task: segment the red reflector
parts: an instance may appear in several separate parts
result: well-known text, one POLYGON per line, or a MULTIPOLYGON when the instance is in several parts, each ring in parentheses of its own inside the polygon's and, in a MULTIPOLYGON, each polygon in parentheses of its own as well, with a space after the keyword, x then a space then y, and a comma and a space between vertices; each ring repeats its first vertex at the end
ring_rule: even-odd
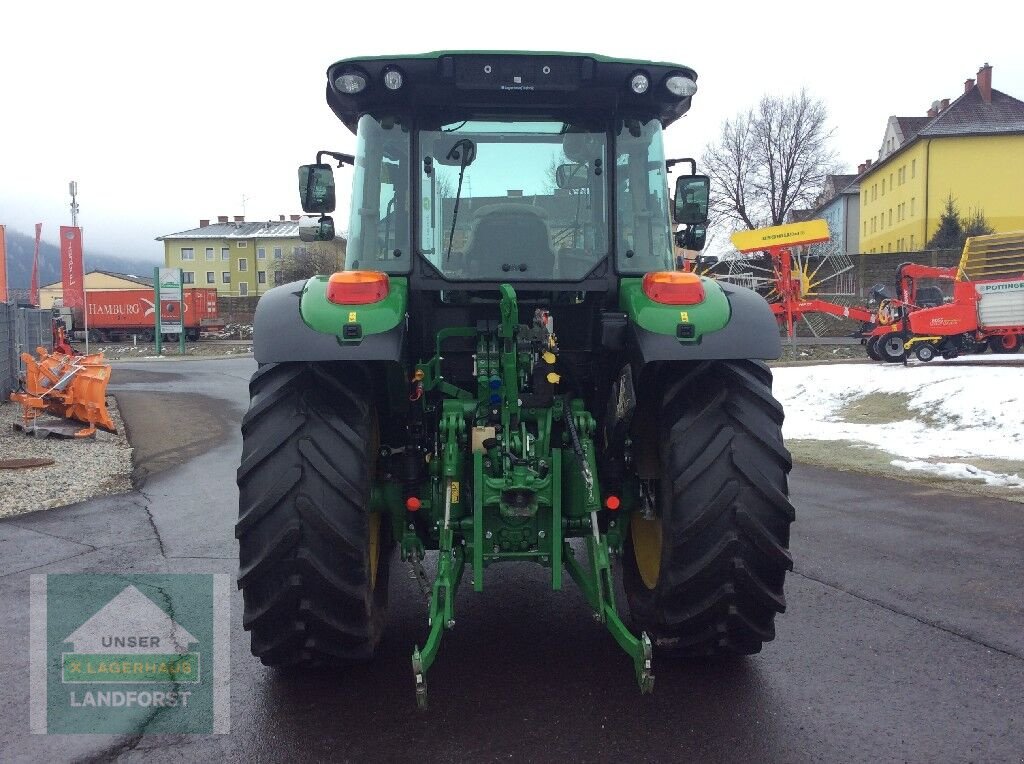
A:
POLYGON ((348 305, 368 304, 380 301, 387 297, 389 290, 389 279, 386 273, 374 271, 357 271, 336 272, 329 277, 326 294, 328 301, 335 304, 348 305))
POLYGON ((421 503, 418 497, 411 496, 406 499, 405 505, 406 504, 407 511, 414 512, 418 511, 421 507, 421 503))
POLYGON ((642 287, 645 294, 652 300, 663 304, 678 305, 690 305, 697 304, 703 301, 705 297, 704 289, 700 276, 691 272, 649 272, 643 278, 642 287))
POLYGON ((605 505, 609 510, 614 511, 618 510, 620 506, 620 501, 619 497, 613 495, 609 495, 605 501, 605 505))

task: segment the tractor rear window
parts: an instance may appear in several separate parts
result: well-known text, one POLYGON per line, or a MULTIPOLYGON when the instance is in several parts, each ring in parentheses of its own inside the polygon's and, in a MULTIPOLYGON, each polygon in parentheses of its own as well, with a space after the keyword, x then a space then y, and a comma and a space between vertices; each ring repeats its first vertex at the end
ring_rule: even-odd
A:
POLYGON ((410 137, 408 128, 393 118, 377 119, 366 114, 359 121, 346 259, 346 269, 369 269, 402 274, 408 271, 410 260, 409 214, 409 168, 410 137))
POLYGON ((462 280, 581 280, 607 253, 607 141, 605 132, 559 122, 499 122, 465 121, 420 133, 420 252, 448 278, 462 280))
POLYGON ((668 182, 660 121, 655 119, 644 123, 637 120, 625 120, 619 128, 616 140, 616 188, 617 223, 616 259, 619 272, 636 274, 673 268, 668 182))

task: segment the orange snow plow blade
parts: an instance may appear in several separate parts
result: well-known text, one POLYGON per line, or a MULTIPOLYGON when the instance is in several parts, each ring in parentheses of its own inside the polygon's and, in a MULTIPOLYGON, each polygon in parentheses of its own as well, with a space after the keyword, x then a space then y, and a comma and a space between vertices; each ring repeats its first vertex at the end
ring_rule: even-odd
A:
POLYGON ((105 363, 102 353, 80 356, 71 356, 58 353, 47 353, 46 348, 38 347, 36 358, 27 353, 20 355, 26 367, 24 391, 12 393, 10 399, 22 405, 25 425, 29 425, 44 411, 89 425, 75 433, 75 437, 88 437, 93 436, 97 427, 116 434, 116 428, 106 407, 105 394, 111 371, 110 365, 105 363))

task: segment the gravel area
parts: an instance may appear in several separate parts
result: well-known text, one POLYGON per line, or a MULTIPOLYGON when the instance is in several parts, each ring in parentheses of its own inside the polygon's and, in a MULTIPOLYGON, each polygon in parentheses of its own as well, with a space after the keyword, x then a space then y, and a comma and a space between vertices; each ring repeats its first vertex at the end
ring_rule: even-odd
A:
MULTIPOLYGON (((240 341, 236 342, 226 341, 187 342, 185 356, 194 357, 213 356, 252 355, 252 342, 240 341)), ((132 360, 158 358, 154 343, 136 345, 116 343, 95 343, 90 345, 90 352, 102 351, 106 360, 132 360)), ((162 357, 169 358, 180 357, 178 342, 163 344, 162 357)), ((81 353, 85 351, 84 343, 77 343, 76 347, 81 353)))
POLYGON ((54 459, 54 465, 24 469, 0 469, 0 517, 8 517, 33 511, 63 506, 99 496, 131 490, 132 451, 125 434, 125 428, 113 396, 107 396, 107 405, 119 434, 111 434, 98 429, 95 438, 73 439, 39 439, 14 430, 13 423, 21 418, 21 406, 8 402, 0 403, 0 459, 30 457, 48 457, 54 459))

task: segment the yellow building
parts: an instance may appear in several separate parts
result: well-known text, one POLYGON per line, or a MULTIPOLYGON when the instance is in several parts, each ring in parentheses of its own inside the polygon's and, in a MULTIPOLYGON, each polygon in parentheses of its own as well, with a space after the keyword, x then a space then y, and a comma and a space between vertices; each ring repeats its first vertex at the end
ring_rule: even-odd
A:
MULTIPOLYGON (((89 292, 96 290, 131 290, 143 288, 153 289, 153 276, 141 276, 97 270, 93 270, 85 274, 83 279, 85 290, 89 292)), ((62 306, 63 290, 62 282, 58 281, 47 285, 41 286, 39 290, 40 308, 49 308, 62 306)))
MULTIPOLYGON (((234 216, 233 220, 221 215, 216 222, 201 220, 198 228, 157 237, 165 246, 165 266, 182 268, 185 286, 216 287, 219 295, 250 296, 261 295, 281 282, 283 260, 305 245, 298 237, 299 215, 280 216, 277 221, 245 221, 244 216, 234 216)), ((316 246, 343 246, 340 240, 323 243, 316 246)))
POLYGON ((1024 229, 1024 102, 992 88, 992 67, 985 63, 974 79, 965 80, 963 94, 951 104, 948 98, 934 103, 925 117, 890 117, 877 163, 869 161, 859 167, 860 209, 860 253, 920 251, 937 229, 947 199, 952 196, 962 217, 980 210, 996 233, 1024 229))

